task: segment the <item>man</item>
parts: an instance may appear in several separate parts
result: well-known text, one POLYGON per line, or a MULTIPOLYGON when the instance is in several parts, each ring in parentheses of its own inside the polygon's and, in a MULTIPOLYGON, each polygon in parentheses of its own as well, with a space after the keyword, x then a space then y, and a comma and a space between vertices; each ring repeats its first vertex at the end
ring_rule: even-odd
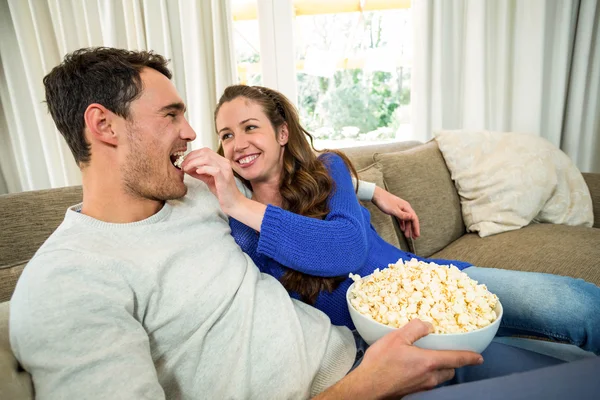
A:
POLYGON ((165 58, 151 53, 102 48, 79 50, 71 54, 44 79, 49 110, 81 168, 83 181, 83 203, 69 209, 62 224, 39 250, 24 270, 11 303, 11 345, 18 360, 32 374, 37 398, 108 398, 112 399, 215 398, 306 398, 320 394, 322 398, 374 398, 402 395, 431 388, 453 377, 455 368, 483 363, 481 356, 471 352, 429 351, 414 347, 411 343, 428 333, 431 326, 416 320, 370 347, 360 365, 348 374, 357 357, 353 334, 346 328, 332 326, 328 318, 316 309, 291 299, 283 287, 272 277, 261 274, 230 236, 226 216, 220 211, 217 200, 199 180, 184 183, 184 173, 174 165, 177 156, 196 135, 184 116, 185 106, 171 81, 165 58))

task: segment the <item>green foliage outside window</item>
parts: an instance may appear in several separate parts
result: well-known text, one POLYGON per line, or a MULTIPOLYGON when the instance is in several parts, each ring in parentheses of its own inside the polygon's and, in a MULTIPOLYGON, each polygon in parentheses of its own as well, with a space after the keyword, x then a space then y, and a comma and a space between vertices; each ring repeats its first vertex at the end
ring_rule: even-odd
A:
MULTIPOLYGON (((326 78, 306 75, 301 73, 297 73, 298 95, 298 103, 302 122, 310 132, 315 132, 324 127, 331 128, 324 132, 322 136, 330 139, 343 138, 343 127, 359 127, 359 132, 364 134, 385 127, 395 131, 402 121, 396 110, 401 106, 408 106, 410 102, 410 89, 406 83, 402 85, 391 73, 378 71, 368 74, 359 69, 337 71, 332 78, 326 78)), ((399 67, 397 74, 405 80, 410 78, 409 73, 403 73, 399 67)), ((382 135, 373 135, 381 138, 382 135)))

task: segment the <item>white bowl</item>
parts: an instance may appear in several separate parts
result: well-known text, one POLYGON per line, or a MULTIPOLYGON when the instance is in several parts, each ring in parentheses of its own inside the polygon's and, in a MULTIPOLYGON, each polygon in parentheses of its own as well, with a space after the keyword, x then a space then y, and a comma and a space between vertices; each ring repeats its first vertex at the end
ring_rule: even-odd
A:
MULTIPOLYGON (((473 331, 464 333, 446 334, 430 334, 416 341, 414 345, 424 349, 441 350, 466 350, 481 353, 486 349, 494 337, 499 327, 503 313, 503 309, 499 300, 494 310, 497 316, 496 320, 486 327, 473 331)), ((385 335, 397 329, 378 322, 356 310, 350 301, 352 295, 351 292, 354 286, 354 282, 348 289, 346 297, 347 303, 352 320, 360 336, 370 345, 385 335)))

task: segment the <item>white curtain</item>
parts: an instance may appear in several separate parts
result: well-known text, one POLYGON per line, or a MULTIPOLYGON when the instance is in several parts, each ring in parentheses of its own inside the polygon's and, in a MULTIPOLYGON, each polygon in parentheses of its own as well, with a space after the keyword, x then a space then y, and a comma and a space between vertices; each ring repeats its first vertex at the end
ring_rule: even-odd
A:
POLYGON ((415 28, 412 85, 412 116, 414 135, 420 140, 430 140, 433 131, 440 129, 459 129, 472 130, 483 129, 535 133, 547 139, 567 153, 582 171, 600 172, 600 3, 596 0, 413 0, 413 24, 415 28))
POLYGON ((236 82, 232 41, 231 18, 228 1, 209 0, 0 0, 0 193, 74 185, 80 183, 80 173, 66 144, 56 129, 44 103, 43 77, 55 66, 59 64, 65 54, 82 47, 107 46, 138 50, 152 50, 169 58, 175 85, 188 106, 188 119, 198 135, 193 147, 217 147, 212 114, 219 96, 225 87, 236 82))

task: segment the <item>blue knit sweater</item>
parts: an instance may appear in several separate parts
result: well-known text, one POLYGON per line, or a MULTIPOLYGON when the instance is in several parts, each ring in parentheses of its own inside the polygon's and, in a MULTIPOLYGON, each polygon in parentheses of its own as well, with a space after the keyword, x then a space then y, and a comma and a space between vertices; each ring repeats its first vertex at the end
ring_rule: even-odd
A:
MULTIPOLYGON (((344 162, 337 154, 329 153, 320 156, 335 183, 334 189, 329 198, 329 214, 323 220, 302 216, 268 204, 259 233, 231 217, 230 224, 233 237, 243 250, 250 256, 261 271, 280 280, 287 267, 307 274, 324 277, 347 276, 350 272, 364 276, 371 274, 377 268, 382 269, 399 260, 425 259, 399 249, 385 242, 377 233, 370 222, 370 215, 367 209, 361 206, 356 196, 350 174, 344 162)), ((314 306, 327 314, 334 325, 344 325, 354 329, 345 299, 346 292, 353 280, 348 278, 331 293, 322 291, 314 306)), ((468 262, 428 259, 441 264, 452 264, 461 269, 471 266, 468 262)), ((291 296, 298 299, 298 294, 291 292, 291 296)))

